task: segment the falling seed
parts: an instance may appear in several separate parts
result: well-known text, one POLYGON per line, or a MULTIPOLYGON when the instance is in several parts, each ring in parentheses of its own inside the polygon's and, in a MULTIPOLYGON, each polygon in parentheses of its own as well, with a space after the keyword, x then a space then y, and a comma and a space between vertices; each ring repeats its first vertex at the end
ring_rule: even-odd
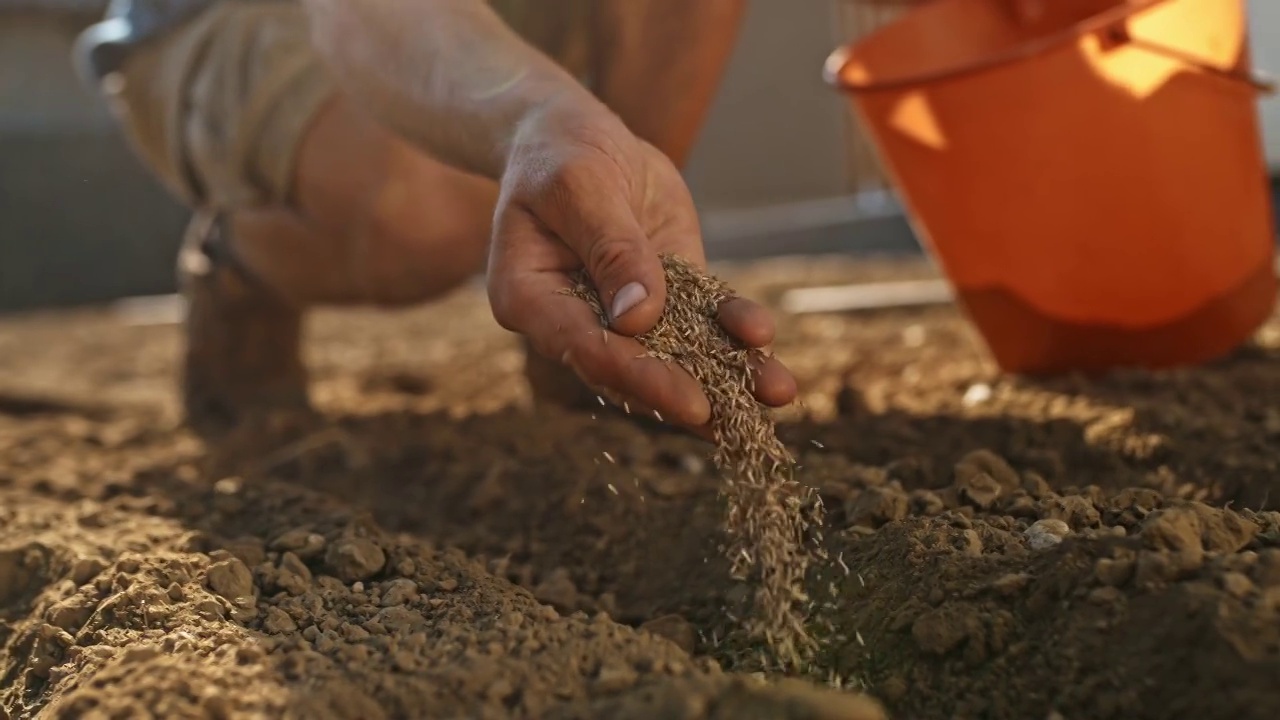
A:
POLYGON ((624 401, 623 403, 624 411, 628 414, 632 413, 631 412, 628 402, 624 401))
POLYGON ((659 422, 665 422, 661 414, 656 410, 652 411, 659 422))
MULTIPOLYGON (((710 401, 717 452, 713 461, 725 477, 723 489, 730 511, 726 527, 729 542, 724 550, 732 577, 756 577, 755 598, 746 633, 765 643, 773 656, 764 666, 805 668, 804 655, 815 648, 815 640, 805 631, 804 594, 798 591, 812 562, 823 557, 813 549, 821 547, 822 509, 820 503, 807 502, 812 493, 791 478, 795 458, 777 437, 775 425, 766 409, 752 395, 755 352, 734 341, 715 320, 716 307, 735 295, 726 284, 672 255, 662 256, 667 278, 668 302, 654 329, 637 336, 646 357, 658 358, 672 372, 681 367, 698 381, 710 401)), ((584 272, 575 288, 565 292, 583 300, 603 319, 609 314, 584 272)), ((630 414, 629 402, 622 406, 630 414)))
POLYGON ((610 491, 615 495, 619 495, 618 491, 615 486, 611 483, 610 482, 607 486, 610 491))
POLYGON ((855 634, 857 641, 859 645, 865 647, 865 643, 859 631, 855 630, 855 634))
POLYGON ((862 575, 859 573, 857 576, 861 586, 865 588, 866 586, 865 580, 864 580, 862 575))
POLYGON ((601 454, 611 463, 616 464, 616 461, 612 455, 607 451, 605 451, 601 454))
POLYGON ((820 442, 815 439, 810 441, 812 445, 820 449, 824 449, 824 445, 820 442))
POLYGON ((598 395, 597 394, 597 399, 598 403, 602 406, 603 406, 607 405, 603 397, 598 395))

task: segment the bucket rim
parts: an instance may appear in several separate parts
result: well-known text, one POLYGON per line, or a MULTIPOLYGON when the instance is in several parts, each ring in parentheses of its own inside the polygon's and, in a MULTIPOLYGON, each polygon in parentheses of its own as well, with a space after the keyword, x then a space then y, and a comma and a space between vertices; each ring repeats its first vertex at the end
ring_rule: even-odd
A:
POLYGON ((840 46, 828 56, 823 67, 823 79, 829 85, 840 90, 857 94, 892 91, 950 80, 987 71, 1015 62, 1045 54, 1080 36, 1092 33, 1163 3, 1168 0, 1141 0, 1137 2, 1127 2, 1073 23, 1060 30, 1001 51, 992 53, 953 67, 878 81, 852 82, 842 76, 852 57, 854 48, 866 39, 840 46))

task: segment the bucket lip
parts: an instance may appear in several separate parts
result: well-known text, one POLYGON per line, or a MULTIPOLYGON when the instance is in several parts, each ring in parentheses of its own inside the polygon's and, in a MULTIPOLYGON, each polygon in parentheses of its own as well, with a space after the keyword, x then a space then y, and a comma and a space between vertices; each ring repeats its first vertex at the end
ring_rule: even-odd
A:
POLYGON ((911 87, 953 79, 986 71, 1021 60, 1044 54, 1082 35, 1091 33, 1137 14, 1168 0, 1139 0, 1118 5, 1072 24, 1059 31, 1028 41, 1004 51, 992 53, 969 62, 949 68, 884 80, 860 83, 847 81, 843 76, 843 71, 850 61, 856 43, 844 44, 829 55, 823 65, 823 78, 826 83, 840 90, 855 93, 867 93, 900 90, 911 87))

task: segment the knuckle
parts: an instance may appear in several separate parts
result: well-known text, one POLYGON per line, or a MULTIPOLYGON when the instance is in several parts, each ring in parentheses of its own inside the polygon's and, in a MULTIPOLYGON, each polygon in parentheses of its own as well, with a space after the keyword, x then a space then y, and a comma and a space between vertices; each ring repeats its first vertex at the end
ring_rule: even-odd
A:
POLYGON ((634 243, 624 238, 612 237, 604 237, 593 242, 590 246, 584 259, 593 277, 599 282, 621 277, 627 271, 635 256, 635 248, 634 243))

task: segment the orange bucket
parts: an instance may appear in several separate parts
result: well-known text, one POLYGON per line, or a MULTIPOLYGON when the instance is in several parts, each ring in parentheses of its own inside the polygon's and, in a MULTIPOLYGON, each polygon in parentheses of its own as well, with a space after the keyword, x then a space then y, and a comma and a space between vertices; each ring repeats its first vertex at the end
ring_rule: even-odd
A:
POLYGON ((1025 373, 1103 370, 1119 366, 1161 367, 1203 362, 1226 354, 1247 340, 1272 311, 1276 290, 1273 220, 1256 104, 1258 93, 1272 88, 1249 67, 1246 14, 1242 0, 932 0, 828 58, 827 81, 847 92, 918 232, 954 286, 958 299, 1004 370, 1025 373))

